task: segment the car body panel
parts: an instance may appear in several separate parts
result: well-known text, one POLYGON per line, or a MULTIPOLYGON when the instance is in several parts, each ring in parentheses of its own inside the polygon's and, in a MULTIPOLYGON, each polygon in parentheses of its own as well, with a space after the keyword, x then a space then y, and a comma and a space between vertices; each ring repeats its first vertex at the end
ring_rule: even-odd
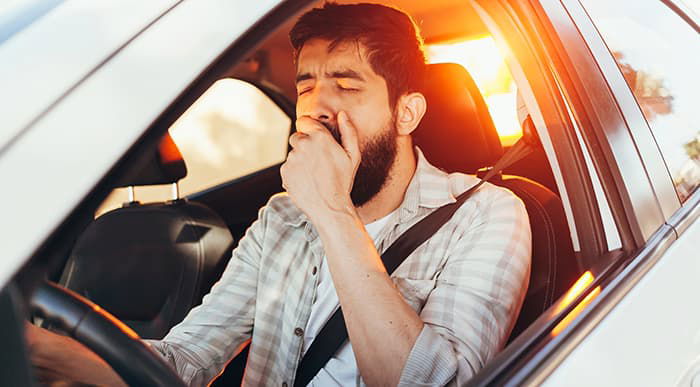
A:
POLYGON ((0 154, 0 174, 8 183, 0 193, 0 210, 9 221, 0 224, 0 235, 13 235, 11 242, 0 245, 3 264, 0 268, 0 284, 4 284, 10 277, 139 138, 163 110, 233 41, 276 5, 277 1, 235 2, 224 0, 184 1, 163 16, 72 90, 0 154), (30 206, 19 206, 15 203, 34 203, 30 206))
POLYGON ((126 1, 102 1, 81 0, 62 3, 0 44, 0 109, 6 110, 0 114, 0 151, 26 128, 65 93, 84 78, 145 27, 175 4, 176 0, 126 1))
POLYGON ((676 385, 694 365, 700 352, 700 310, 696 307, 696 297, 700 292, 700 262, 697 251, 697 242, 700 238, 700 222, 695 221, 664 253, 662 258, 653 266, 556 368, 543 385, 588 386, 592 385, 611 386, 665 386, 676 385))

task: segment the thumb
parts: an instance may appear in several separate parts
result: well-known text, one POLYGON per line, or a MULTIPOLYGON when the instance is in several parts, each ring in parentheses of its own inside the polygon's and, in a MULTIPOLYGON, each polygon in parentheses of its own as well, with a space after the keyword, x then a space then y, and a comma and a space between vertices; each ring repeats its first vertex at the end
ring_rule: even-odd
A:
POLYGON ((354 164, 359 164, 361 156, 357 131, 356 127, 354 126, 345 112, 342 111, 338 113, 338 126, 341 137, 341 144, 345 151, 347 152, 354 164))

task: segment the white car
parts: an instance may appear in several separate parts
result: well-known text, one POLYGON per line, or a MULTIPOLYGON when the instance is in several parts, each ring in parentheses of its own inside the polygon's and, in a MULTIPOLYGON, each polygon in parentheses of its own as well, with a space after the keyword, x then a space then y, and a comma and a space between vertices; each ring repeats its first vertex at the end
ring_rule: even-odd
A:
MULTIPOLYGON (((319 1, 151 0, 147 1, 21 0, 0 4, 0 289, 0 337, 3 344, 0 386, 35 385, 23 340, 23 320, 64 329, 101 355, 132 385, 179 384, 176 374, 132 334, 158 339, 183 317, 217 279, 234 245, 271 195, 282 190, 279 173, 294 120, 294 67, 286 35, 295 19, 319 1), (117 321, 73 294, 92 300, 125 322, 117 321), (158 192, 135 186, 165 183, 158 192), (178 147, 189 169, 185 179, 178 147)), ((509 187, 528 204, 535 242, 530 290, 519 323, 509 343, 470 381, 470 385, 645 386, 700 386, 700 310, 693 307, 700 292, 700 94, 700 3, 696 0, 473 0, 375 1, 401 7, 414 17, 424 34, 429 62, 454 61, 464 67, 432 65, 433 115, 422 126, 444 123, 443 111, 478 115, 487 123, 475 129, 469 118, 438 140, 426 154, 444 168, 473 173, 490 166, 524 132, 535 152, 511 167, 495 183, 509 187), (452 164, 451 157, 475 157, 475 143, 463 140, 474 131, 488 130, 496 150, 483 160, 452 164), (479 88, 460 77, 466 67, 479 88), (473 106, 461 101, 471 94, 473 106)), ((233 360, 214 385, 239 384, 245 354, 233 360)))

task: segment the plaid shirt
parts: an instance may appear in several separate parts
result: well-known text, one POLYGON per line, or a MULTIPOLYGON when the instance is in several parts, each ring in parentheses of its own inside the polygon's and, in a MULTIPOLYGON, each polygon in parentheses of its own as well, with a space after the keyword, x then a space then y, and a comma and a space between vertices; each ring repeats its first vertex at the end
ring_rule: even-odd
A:
MULTIPOLYGON (((522 202, 508 190, 485 183, 432 238, 415 250, 391 276, 406 301, 422 318, 425 324, 408 357, 401 376, 400 385, 462 385, 503 347, 513 326, 526 292, 530 268, 531 238, 528 217, 522 202)), ((301 357, 304 338, 303 329, 307 324, 317 289, 317 270, 324 257, 321 242, 313 226, 284 193, 273 196, 241 240, 220 280, 198 306, 161 341, 148 341, 171 363, 187 384, 199 386, 207 384, 250 339, 251 343, 244 379, 245 385, 292 386, 301 357)), ((419 150, 417 169, 400 206, 377 236, 376 248, 381 253, 408 228, 437 208, 455 201, 456 196, 479 181, 476 177, 463 174, 447 174, 429 164, 419 150)))

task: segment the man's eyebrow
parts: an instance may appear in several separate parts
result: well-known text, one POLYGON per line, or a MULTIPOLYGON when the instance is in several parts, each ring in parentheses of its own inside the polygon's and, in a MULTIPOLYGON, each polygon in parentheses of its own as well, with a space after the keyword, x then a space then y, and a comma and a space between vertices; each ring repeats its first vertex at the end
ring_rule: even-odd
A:
POLYGON ((314 79, 314 75, 313 77, 310 73, 306 72, 307 73, 303 73, 297 74, 295 83, 296 82, 297 83, 307 80, 312 79, 314 79))
POLYGON ((349 70, 335 71, 330 73, 329 76, 331 78, 344 78, 353 79, 361 81, 365 81, 364 76, 363 78, 360 74, 353 70, 349 70))
MULTIPOLYGON (((341 78, 348 79, 353 79, 361 81, 365 81, 364 77, 363 77, 357 72, 353 70, 344 70, 334 71, 325 75, 330 78, 341 79, 341 78)), ((306 72, 297 74, 295 82, 299 83, 306 80, 315 79, 315 77, 310 73, 306 72)))

